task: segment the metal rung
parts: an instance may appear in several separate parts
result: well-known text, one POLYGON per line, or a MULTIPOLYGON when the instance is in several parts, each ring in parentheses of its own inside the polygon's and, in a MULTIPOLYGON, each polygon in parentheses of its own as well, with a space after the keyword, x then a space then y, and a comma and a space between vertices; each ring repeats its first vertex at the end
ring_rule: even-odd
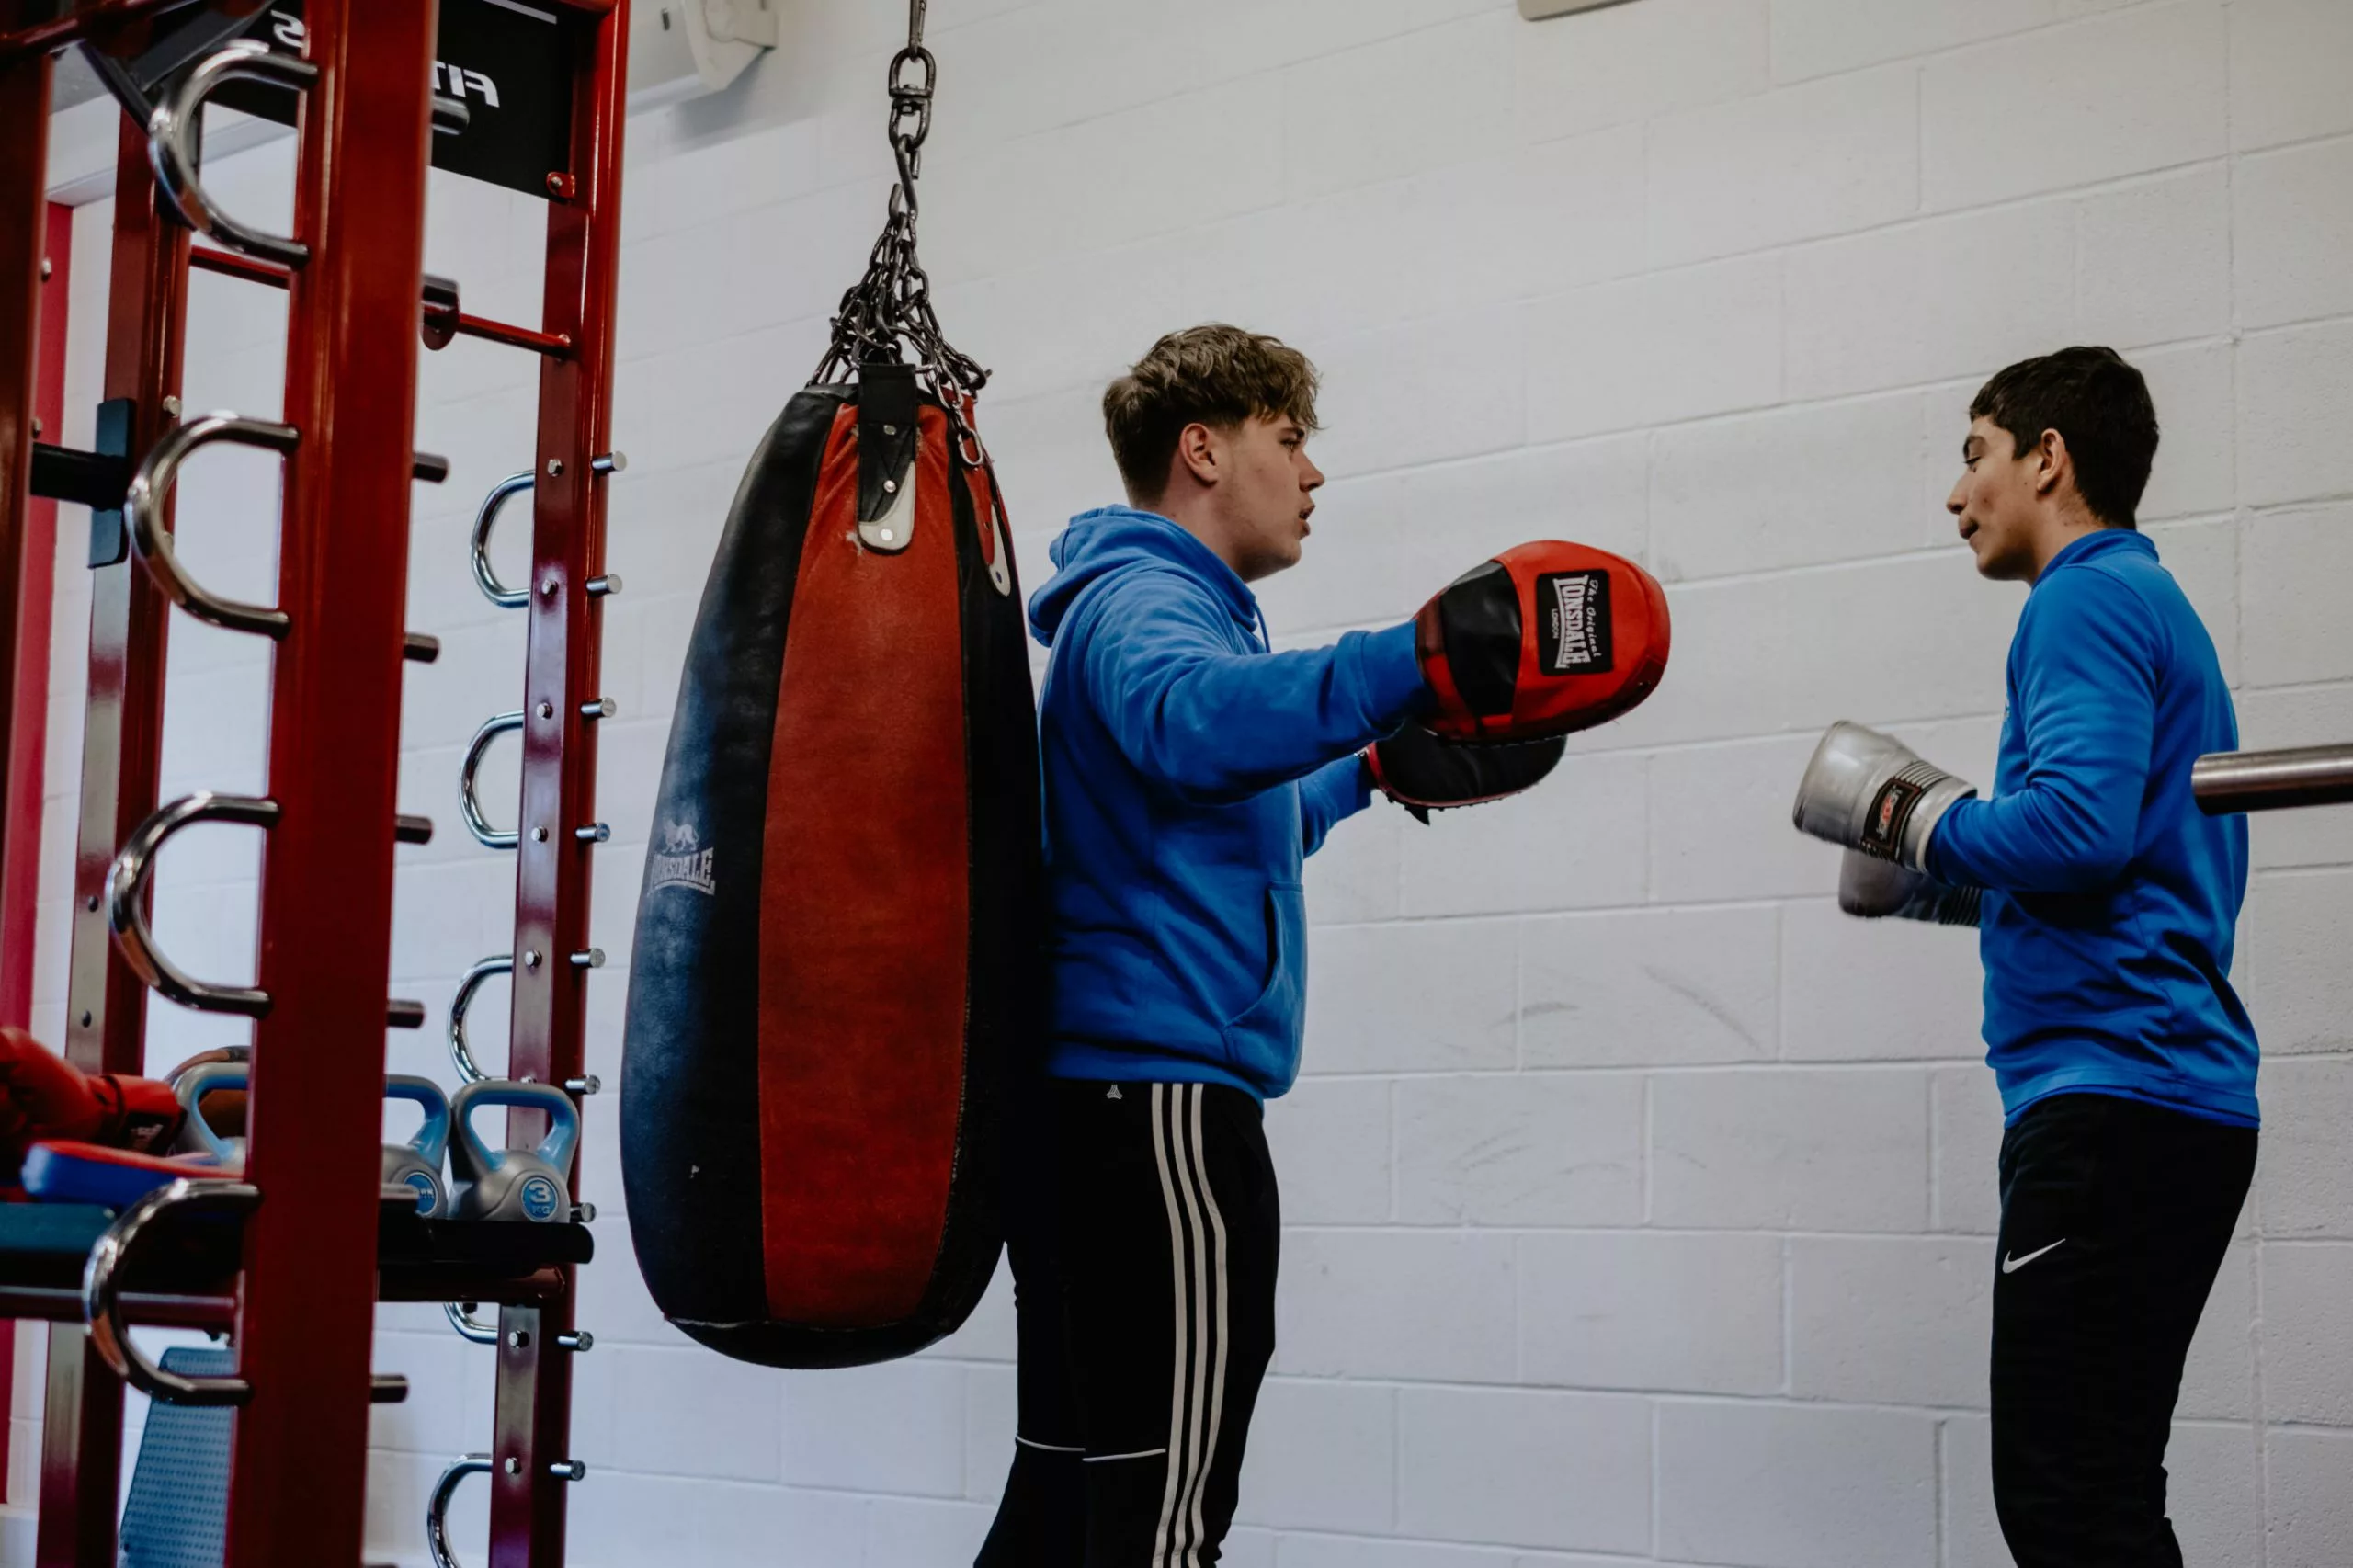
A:
POLYGON ((165 805, 141 824, 108 867, 104 886, 110 931, 126 964, 141 981, 172 1001, 195 1009, 259 1017, 267 1015, 272 1004, 268 994, 257 988, 221 985, 196 980, 176 966, 156 947, 145 911, 147 889, 161 846, 180 830, 202 822, 220 822, 267 828, 276 824, 281 812, 277 802, 266 799, 200 792, 165 805))
POLYGON ((395 838, 398 843, 417 846, 430 844, 434 834, 434 824, 431 818, 415 814, 402 814, 395 817, 395 838))
POLYGON ((493 1076, 480 1067, 472 1054, 465 1024, 477 991, 491 978, 512 972, 514 961, 510 954, 490 956, 475 963, 460 982, 450 1003, 447 1037, 450 1057, 462 1081, 469 1083, 484 1081, 493 1076))
POLYGON ((416 1000, 394 999, 387 1003, 387 1026, 393 1028, 407 1029, 420 1029, 426 1021, 427 1014, 425 1004, 416 1000))
POLYGON ((423 452, 417 452, 413 455, 412 477, 415 481, 438 484, 446 482, 451 471, 450 461, 447 457, 423 452))
POLYGON ((404 640, 404 658, 409 662, 431 664, 438 660, 441 647, 440 639, 429 634, 411 631, 405 634, 404 640))
POLYGON ((307 263, 311 247, 298 240, 271 234, 239 222, 213 204, 199 178, 199 144, 204 101, 216 89, 234 79, 257 80, 303 92, 319 82, 319 68, 304 58, 273 53, 266 43, 249 39, 233 41, 194 64, 155 108, 148 124, 150 158, 167 207, 191 227, 233 249, 296 268, 307 263))
POLYGON ((429 1498, 426 1514, 426 1543, 436 1568, 459 1568, 449 1543, 447 1515, 459 1483, 471 1475, 488 1475, 493 1469, 489 1454, 471 1453, 454 1461, 443 1473, 429 1498))
POLYGON ((499 1335, 495 1324, 484 1323, 472 1316, 475 1302, 445 1302, 445 1316, 460 1336, 472 1343, 483 1345, 496 1345, 499 1335))
POLYGON ((533 472, 528 469, 509 475, 494 486, 479 507, 471 537, 471 561, 473 576, 481 591, 493 604, 505 608, 520 608, 529 603, 529 589, 510 588, 497 578, 487 556, 492 532, 502 507, 515 495, 533 489, 535 481, 533 472))
POLYGON ((2194 762, 2191 776, 2193 795, 2205 813, 2219 814, 2341 803, 2353 800, 2353 745, 2338 744, 2275 750, 2208 754, 2194 762))
POLYGON ((162 511, 184 460, 200 446, 222 440, 290 454, 301 441, 298 431, 285 424, 227 414, 210 414, 197 417, 166 433, 139 463, 127 488, 122 507, 134 551, 154 583, 173 602, 198 619, 227 630, 283 638, 290 622, 282 609, 228 600, 200 586, 178 563, 173 534, 163 525, 162 511))
POLYGON ((524 712, 517 710, 495 715, 483 722, 470 744, 461 764, 460 781, 461 816, 472 836, 486 848, 515 849, 519 842, 519 830, 502 830, 493 827, 485 816, 476 791, 477 772, 487 748, 500 734, 523 730, 526 722, 524 712))
POLYGON ((244 1182, 180 1178, 146 1195, 127 1208, 94 1246, 85 1268, 82 1290, 84 1313, 92 1349, 131 1387, 165 1403, 199 1405, 241 1405, 252 1398, 252 1385, 241 1377, 191 1377, 170 1371, 147 1359, 133 1342, 121 1317, 119 1279, 133 1245, 151 1223, 169 1211, 248 1213, 262 1200, 259 1189, 244 1182))

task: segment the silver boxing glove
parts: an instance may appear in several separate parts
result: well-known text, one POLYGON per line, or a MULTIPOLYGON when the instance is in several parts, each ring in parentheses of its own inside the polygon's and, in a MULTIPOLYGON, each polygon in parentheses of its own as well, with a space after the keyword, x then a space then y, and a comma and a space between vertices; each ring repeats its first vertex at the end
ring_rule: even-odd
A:
POLYGON ((1843 856, 1838 898, 1842 912, 1861 918, 1898 917, 1952 926, 1979 926, 1983 891, 1979 887, 1950 884, 1850 848, 1843 856))
POLYGON ((1794 824, 1802 832, 1918 871, 1925 869, 1925 858, 1937 822, 1955 801, 1976 795, 1974 787, 1927 763, 1898 740, 1859 724, 1842 721, 1829 727, 1805 767, 1793 810, 1794 824))

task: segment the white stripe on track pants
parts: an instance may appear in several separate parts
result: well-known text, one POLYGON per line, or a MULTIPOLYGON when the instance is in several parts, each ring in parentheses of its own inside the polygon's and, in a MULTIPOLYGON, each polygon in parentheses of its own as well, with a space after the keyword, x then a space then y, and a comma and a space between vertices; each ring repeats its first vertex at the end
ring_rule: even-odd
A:
POLYGON ((1010 1221, 1021 1357, 1019 1435, 1010 1481, 978 1568, 1204 1568, 1216 1563, 1233 1511, 1247 1428, 1272 1348, 1280 1209, 1258 1102, 1225 1085, 1065 1081, 1039 1085, 1040 1103, 1015 1122, 1010 1221))

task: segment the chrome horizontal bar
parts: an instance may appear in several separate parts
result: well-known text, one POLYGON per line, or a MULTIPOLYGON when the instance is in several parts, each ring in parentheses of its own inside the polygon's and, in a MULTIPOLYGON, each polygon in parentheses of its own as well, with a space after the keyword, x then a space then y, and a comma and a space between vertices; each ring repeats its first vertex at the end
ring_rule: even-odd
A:
POLYGON ((2192 767, 2192 790, 2201 810, 2210 814, 2224 814, 2353 801, 2353 744, 2210 755, 2200 757, 2192 767))

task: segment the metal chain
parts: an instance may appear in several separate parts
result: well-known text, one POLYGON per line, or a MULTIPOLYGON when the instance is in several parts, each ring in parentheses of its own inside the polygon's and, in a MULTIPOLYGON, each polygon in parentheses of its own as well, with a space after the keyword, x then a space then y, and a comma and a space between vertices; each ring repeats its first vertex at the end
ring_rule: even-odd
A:
POLYGON ((917 193, 922 148, 930 130, 938 62, 923 42, 927 0, 910 0, 908 42, 892 59, 888 73, 890 105, 888 133, 898 168, 882 232, 872 250, 865 274, 842 298, 828 348, 812 380, 818 383, 846 383, 868 362, 904 363, 902 346, 911 352, 921 381, 938 398, 949 416, 957 460, 976 469, 986 458, 969 416, 973 400, 988 381, 988 371, 947 342, 931 301, 929 281, 916 256, 917 193))

